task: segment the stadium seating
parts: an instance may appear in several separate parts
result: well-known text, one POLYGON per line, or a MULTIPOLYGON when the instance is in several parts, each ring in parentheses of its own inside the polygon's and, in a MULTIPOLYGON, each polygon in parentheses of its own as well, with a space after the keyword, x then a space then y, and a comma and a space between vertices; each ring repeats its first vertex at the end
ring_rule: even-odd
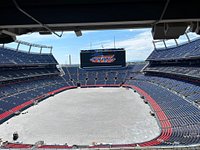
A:
MULTIPOLYGON (((0 91, 0 114, 2 114, 8 111, 12 111, 12 109, 38 97, 46 94, 49 92, 56 90, 63 87, 67 86, 65 81, 60 77, 56 76, 52 76, 50 77, 42 77, 32 80, 34 79, 30 80, 22 81, 18 83, 2 85, 0 91)), ((4 115, 0 115, 0 121, 2 122, 5 117, 4 115)))
POLYGON ((166 73, 170 74, 183 76, 187 76, 195 78, 199 78, 200 80, 200 67, 187 67, 173 66, 169 66, 165 67, 161 66, 158 66, 154 67, 149 67, 144 70, 147 72, 153 72, 166 73))
POLYGON ((28 53, 20 51, 16 51, 8 48, 0 47, 0 123, 4 122, 7 119, 18 111, 27 107, 42 99, 52 94, 48 92, 54 91, 69 85, 66 82, 60 75, 59 77, 60 73, 56 66, 58 64, 56 60, 52 54, 46 54, 28 53))
MULTIPOLYGON (((53 56, 54 55, 48 55, 30 54, 22 52, 17 52, 13 50, 5 48, 0 48, 0 124, 14 115, 18 111, 25 109, 33 104, 59 92, 79 86, 83 87, 108 86, 123 86, 131 88, 135 90, 145 98, 152 109, 155 113, 157 120, 161 130, 161 134, 156 138, 146 142, 141 143, 108 145, 88 146, 88 148, 133 147, 137 145, 142 146, 153 146, 157 145, 162 146, 166 146, 200 144, 200 98, 200 74, 199 65, 196 63, 200 57, 200 40, 196 40, 189 43, 172 48, 164 49, 154 50, 147 60, 149 61, 149 65, 143 64, 129 64, 126 68, 110 69, 99 69, 87 70, 79 68, 79 66, 75 66, 61 67, 64 73, 62 76, 56 67, 57 62, 53 56), (189 66, 180 64, 181 59, 187 59, 185 63, 191 64, 195 58, 197 61, 189 66), (161 62, 161 59, 165 61, 164 66, 161 62), (174 61, 172 66, 169 61, 174 61)), ((33 147, 33 145, 7 143, 3 148, 14 148, 33 147)), ((63 145, 43 145, 38 148, 73 148, 63 145)))
POLYGON ((190 80, 200 80, 200 67, 199 63, 200 55, 200 39, 199 39, 192 41, 193 42, 183 44, 176 47, 169 48, 163 49, 154 49, 154 50, 147 59, 149 63, 148 65, 143 71, 147 73, 151 73, 168 76, 173 77, 171 76, 183 78, 190 80))
POLYGON ((0 47, 0 64, 1 66, 10 65, 20 65, 41 64, 58 64, 56 60, 53 56, 52 54, 37 54, 19 51, 14 50, 7 48, 0 47))
POLYGON ((55 68, 33 68, 29 69, 31 68, 25 69, 16 69, 18 70, 11 68, 13 69, 7 69, 3 68, 5 69, 0 69, 0 81, 4 81, 20 79, 30 77, 28 78, 33 77, 48 75, 53 74, 51 75, 55 74, 59 74, 59 71, 55 68))
POLYGON ((158 61, 165 60, 180 59, 187 58, 185 59, 192 58, 200 57, 200 39, 196 40, 195 40, 190 43, 188 43, 181 45, 177 47, 175 47, 164 49, 155 49, 150 55, 147 59, 149 61, 155 60, 158 61))
MULTIPOLYGON (((145 80, 146 76, 143 76, 143 80, 127 80, 126 84, 134 85, 141 88, 142 89, 148 93, 156 102, 161 108, 162 110, 166 115, 171 124, 172 134, 168 140, 164 141, 162 141, 160 145, 180 145, 198 144, 200 141, 200 116, 200 112, 199 107, 192 103, 193 102, 188 101, 181 96, 170 91, 165 87, 161 86, 158 85, 153 82, 149 82, 149 80, 145 80)), ((167 120, 162 120, 158 119, 160 120, 160 124, 164 123, 167 120)), ((169 128, 168 126, 165 128, 169 128)), ((157 112, 156 109, 155 112, 157 112)))
POLYGON ((200 88, 199 83, 196 84, 194 83, 183 81, 167 78, 154 76, 145 76, 141 75, 136 78, 140 80, 146 80, 144 81, 150 82, 154 84, 156 84, 162 87, 164 87, 172 92, 177 94, 182 97, 188 100, 189 101, 193 102, 197 101, 196 102, 200 101, 200 88))
MULTIPOLYGON (((171 128, 172 133, 169 139, 161 142, 160 145, 185 145, 196 144, 200 143, 200 116, 199 118, 200 111, 199 107, 200 97, 200 72, 199 68, 200 50, 200 38, 189 43, 184 44, 179 46, 165 49, 155 49, 150 55, 147 59, 149 62, 148 66, 144 69, 145 75, 141 74, 135 76, 134 80, 127 80, 127 84, 132 84, 140 88, 149 94, 155 101, 160 107, 167 117, 171 125, 170 130, 171 128)), ((162 120, 158 117, 159 121, 161 125, 167 120, 162 120)), ((166 127, 162 127, 164 129, 166 127)))
POLYGON ((63 67, 63 69, 65 73, 64 77, 66 81, 67 81, 71 84, 69 85, 75 85, 79 82, 82 86, 87 85, 106 85, 117 84, 121 84, 125 81, 126 77, 130 74, 139 73, 141 70, 146 64, 144 63, 142 64, 132 65, 128 65, 126 68, 112 69, 88 70, 82 69, 78 67, 63 67))

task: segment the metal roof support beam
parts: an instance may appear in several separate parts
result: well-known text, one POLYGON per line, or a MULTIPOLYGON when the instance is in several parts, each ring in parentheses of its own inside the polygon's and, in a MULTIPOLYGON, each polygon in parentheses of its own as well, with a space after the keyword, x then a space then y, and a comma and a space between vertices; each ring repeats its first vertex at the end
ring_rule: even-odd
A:
POLYGON ((164 45, 167 50, 167 46, 165 40, 163 40, 164 45))
POLYGON ((36 22, 37 23, 50 32, 54 34, 59 37, 62 37, 62 34, 60 35, 50 29, 47 25, 42 23, 38 20, 22 9, 20 7, 16 1, 17 0, 13 0, 13 2, 16 8, 21 12, 32 20, 36 22))
POLYGON ((157 23, 162 20, 166 11, 169 4, 170 0, 167 0, 166 2, 163 10, 159 20, 157 23))
POLYGON ((32 45, 30 45, 28 53, 30 53, 32 45))
POLYGON ((176 39, 174 39, 174 40, 176 44, 177 47, 178 45, 178 43, 176 39))
POLYGON ((17 45, 16 51, 20 50, 19 49, 20 43, 20 41, 17 45))
POLYGON ((191 41, 187 33, 185 31, 185 34, 189 43, 191 42, 191 41))
POLYGON ((50 50, 50 54, 52 54, 53 47, 51 47, 50 50))
POLYGON ((40 54, 42 54, 42 46, 40 49, 40 54))
POLYGON ((156 45, 154 41, 152 41, 155 51, 156 49, 156 45))

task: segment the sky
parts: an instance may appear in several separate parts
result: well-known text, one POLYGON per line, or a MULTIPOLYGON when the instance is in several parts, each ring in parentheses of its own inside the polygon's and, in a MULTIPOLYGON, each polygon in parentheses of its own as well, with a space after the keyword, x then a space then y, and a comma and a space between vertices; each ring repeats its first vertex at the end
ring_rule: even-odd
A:
MULTIPOLYGON (((64 64, 69 63, 68 59, 70 54, 72 59, 72 64, 80 64, 80 50, 93 49, 110 48, 114 48, 114 38, 115 40, 115 48, 124 48, 126 51, 126 62, 135 61, 144 61, 150 54, 154 48, 152 42, 152 36, 150 27, 145 29, 135 29, 113 30, 104 30, 86 31, 82 31, 82 36, 77 37, 74 32, 64 32, 61 38, 54 35, 41 35, 37 33, 25 34, 26 35, 17 36, 17 40, 20 40, 32 43, 45 45, 53 47, 53 54, 60 64, 64 64)), ((185 35, 178 38, 178 43, 186 42, 187 40, 185 35)), ((192 39, 200 37, 193 33, 189 33, 189 37, 192 39)), ((175 45, 174 40, 170 40, 166 42, 168 46, 175 45)), ((25 46, 20 46, 20 49, 23 50, 28 51, 29 47, 25 46)), ((31 52, 39 52, 40 48, 32 48, 31 52)), ((12 47, 17 47, 16 43, 12 43, 7 46, 12 47)), ((157 47, 164 47, 163 43, 157 43, 157 47)), ((44 49, 43 52, 49 52, 49 49, 44 49)), ((59 31, 58 34, 62 34, 59 31)))

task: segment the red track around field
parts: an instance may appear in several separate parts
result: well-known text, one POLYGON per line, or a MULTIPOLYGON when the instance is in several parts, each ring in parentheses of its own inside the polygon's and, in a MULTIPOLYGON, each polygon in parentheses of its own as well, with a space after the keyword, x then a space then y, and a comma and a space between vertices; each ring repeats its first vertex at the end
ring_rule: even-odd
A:
POLYGON ((136 90, 140 95, 143 95, 155 112, 160 124, 161 128, 161 132, 160 136, 159 136, 156 138, 150 141, 142 143, 139 143, 139 146, 143 147, 146 146, 153 146, 158 145, 165 141, 166 141, 171 137, 172 133, 172 127, 170 122, 165 114, 160 107, 152 97, 147 93, 143 90, 136 86, 132 85, 123 85, 123 87, 129 87, 136 90))
MULTIPOLYGON (((142 147, 151 146, 155 146, 160 144, 166 141, 171 137, 172 133, 172 127, 170 122, 165 114, 160 107, 152 97, 147 93, 143 90, 136 86, 132 85, 128 85, 124 84, 123 87, 126 87, 131 88, 135 90, 141 95, 143 95, 150 105, 154 111, 156 115, 160 125, 161 129, 161 134, 157 137, 150 141, 145 142, 141 143, 125 144, 104 145, 97 145, 84 147, 87 148, 108 148, 113 147, 111 148, 130 147, 136 147, 137 145, 142 147)), ((72 89, 77 87, 74 86, 70 86, 66 87, 63 87, 59 89, 49 92, 48 93, 35 98, 20 105, 11 109, 11 110, 5 112, 1 114, 0 115, 0 121, 10 117, 10 116, 14 115, 14 113, 34 104, 34 102, 46 98, 50 96, 61 92, 67 90, 72 89)), ((5 143, 3 148, 30 148, 34 146, 31 144, 21 144, 9 143, 5 143)), ((62 145, 40 145, 42 146, 37 146, 37 148, 41 148, 58 149, 65 149, 72 148, 72 146, 62 145)), ((110 85, 87 85, 81 86, 82 88, 99 87, 120 87, 120 85, 112 84, 110 85)))

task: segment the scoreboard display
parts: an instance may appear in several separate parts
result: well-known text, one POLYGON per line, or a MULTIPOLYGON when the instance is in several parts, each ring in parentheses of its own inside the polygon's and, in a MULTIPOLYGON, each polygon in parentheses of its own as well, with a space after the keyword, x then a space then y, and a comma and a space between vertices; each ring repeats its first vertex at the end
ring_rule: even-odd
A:
POLYGON ((81 50, 80 56, 81 68, 85 68, 104 67, 124 67, 126 66, 125 51, 124 49, 98 49, 94 50, 81 50))

